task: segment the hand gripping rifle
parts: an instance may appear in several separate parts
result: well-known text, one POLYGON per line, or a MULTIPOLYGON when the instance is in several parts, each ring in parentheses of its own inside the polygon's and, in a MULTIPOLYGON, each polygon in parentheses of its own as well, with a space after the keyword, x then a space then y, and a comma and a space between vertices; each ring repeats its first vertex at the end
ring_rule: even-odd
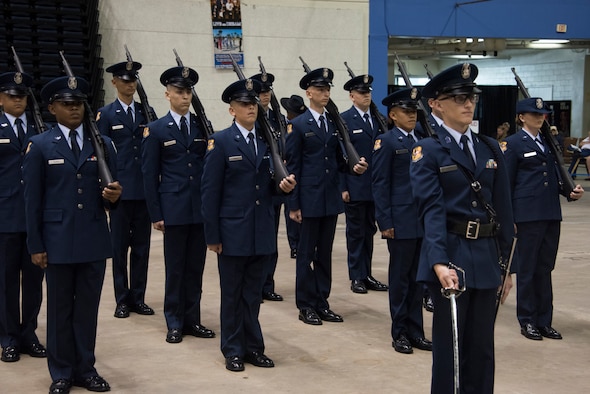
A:
MULTIPOLYGON (((114 181, 108 166, 108 152, 105 146, 104 140, 96 125, 95 116, 87 100, 84 100, 85 115, 86 125, 88 129, 93 146, 97 161, 99 182, 102 188, 106 187, 114 181)), ((64 69, 67 77, 76 79, 64 55, 64 51, 59 51, 64 69)))
MULTIPOLYGON (((281 181, 288 176, 288 171, 280 154, 275 136, 276 134, 258 98, 256 99, 258 108, 257 121, 261 130, 261 134, 269 147, 271 158, 272 171, 272 176, 276 186, 276 190, 281 193, 284 194, 279 186, 281 181)), ((239 80, 245 80, 246 78, 239 66, 231 54, 229 55, 232 62, 234 72, 237 74, 239 80)))
MULTIPOLYGON (((191 90, 192 95, 191 102, 193 109, 195 112, 201 129, 205 134, 207 141, 214 132, 214 130, 211 123, 206 116, 204 108, 193 86, 191 90)), ((183 63, 176 50, 173 49, 178 67, 184 67, 183 63)))
MULTIPOLYGON (((431 138, 435 133, 432 127, 426 118, 430 112, 426 110, 422 100, 417 100, 417 105, 422 115, 418 114, 418 119, 423 129, 431 138)), ((412 84, 404 64, 401 61, 396 53, 394 53, 398 66, 398 68, 408 88, 413 88, 413 84, 412 84)))
MULTIPOLYGON (((332 117, 335 124, 341 140, 344 146, 344 157, 348 165, 351 174, 356 174, 354 171, 354 166, 360 162, 360 157, 350 140, 349 130, 341 116, 335 103, 330 98, 325 108, 332 117)), ((303 65, 305 72, 308 73, 312 71, 300 55, 299 58, 303 65)))
MULTIPOLYGON (((34 122, 38 133, 43 133, 41 132, 48 130, 42 118, 41 111, 37 101, 32 87, 27 88, 28 97, 28 101, 30 104, 34 122)), ((22 65, 13 45, 11 47, 15 64, 17 71, 22 74, 24 71, 22 65)))
MULTIPOLYGON (((148 123, 152 122, 158 119, 154 110, 149 104, 147 96, 140 79, 138 73, 136 73, 137 91, 148 123)), ((130 52, 125 44, 124 46, 126 54, 127 61, 133 62, 133 60, 130 52)))
MULTIPOLYGON (((550 150, 556 158, 560 180, 560 184, 568 201, 572 201, 570 194, 575 188, 575 184, 571 176, 565 167, 562 150, 558 143, 556 142, 555 138, 551 133, 550 126, 545 118, 540 130, 543 137, 548 144, 550 150)), ((511 69, 515 77, 516 82, 520 91, 525 98, 531 98, 528 90, 516 72, 514 66, 511 69)))
MULTIPOLYGON (((378 124, 380 133, 384 133, 388 131, 387 120, 384 115, 380 113, 376 105, 372 99, 369 107, 372 113, 374 114, 378 124)), ((354 73, 348 65, 347 62, 343 62, 351 78, 355 78, 355 74, 354 73)))
POLYGON ((504 296, 506 289, 507 280, 510 275, 510 271, 515 251, 517 241, 517 237, 513 237, 511 249, 509 257, 507 262, 503 262, 500 264, 502 273, 502 283, 496 295, 495 317, 497 317, 498 312, 502 299, 504 296))
MULTIPOLYGON (((275 135, 275 139, 280 140, 281 144, 282 154, 283 159, 284 157, 284 153, 286 136, 287 132, 287 126, 285 118, 282 115, 280 111, 280 106, 273 89, 271 85, 271 97, 270 104, 272 109, 275 114, 279 126, 278 135, 279 136, 275 135)), ((260 56, 258 56, 259 66, 264 80, 264 76, 267 74, 263 64, 260 56)))

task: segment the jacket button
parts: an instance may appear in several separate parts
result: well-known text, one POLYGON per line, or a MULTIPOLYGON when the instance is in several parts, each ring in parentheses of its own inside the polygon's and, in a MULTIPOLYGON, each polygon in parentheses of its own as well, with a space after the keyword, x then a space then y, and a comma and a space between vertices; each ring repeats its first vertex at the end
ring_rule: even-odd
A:
POLYGON ((77 208, 81 210, 82 208, 83 210, 83 204, 77 204, 77 208))
POLYGON ((258 207, 260 205, 260 201, 259 200, 255 200, 257 201, 255 202, 258 207))
POLYGON ((80 188, 77 190, 78 194, 82 194, 83 193, 83 189, 80 188))
POLYGON ((548 186, 548 182, 544 182, 544 186, 547 187, 548 186))
POLYGON ((82 175, 79 173, 77 173, 76 176, 77 179, 82 179, 82 175))
POLYGON ((473 206, 471 207, 475 207, 474 208, 478 206, 478 205, 477 201, 472 201, 471 205, 473 206))

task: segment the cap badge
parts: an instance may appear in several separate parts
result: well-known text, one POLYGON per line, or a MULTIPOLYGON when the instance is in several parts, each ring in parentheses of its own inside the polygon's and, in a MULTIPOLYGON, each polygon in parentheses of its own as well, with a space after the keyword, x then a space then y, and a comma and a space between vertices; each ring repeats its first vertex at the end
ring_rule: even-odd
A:
POLYGON ((535 104, 537 109, 542 109, 543 107, 543 100, 541 98, 537 98, 535 104))
POLYGON ((249 91, 253 90, 253 83, 252 79, 247 79, 245 82, 245 89, 249 91))
POLYGON ((263 82, 267 82, 268 78, 268 75, 265 73, 264 72, 261 76, 261 81, 263 82))
POLYGON ((322 77, 326 79, 329 77, 329 72, 327 68, 324 68, 323 70, 322 77))
POLYGON ((368 84, 369 82, 369 76, 365 74, 363 77, 363 82, 364 84, 368 84))
POLYGON ((469 79, 471 74, 470 65, 469 63, 464 63, 461 71, 461 75, 463 79, 469 79))
POLYGON ((128 61, 126 64, 126 70, 128 71, 132 71, 133 69, 133 63, 132 61, 128 61))
POLYGON ((72 90, 78 89, 77 88, 77 81, 76 77, 72 76, 68 78, 68 88, 72 90))
POLYGON ((412 88, 410 95, 410 97, 413 101, 414 100, 417 98, 417 93, 418 93, 416 88, 412 88))
POLYGON ((188 67, 184 67, 182 70, 181 76, 184 78, 188 78, 189 74, 189 69, 188 67))
POLYGON ((22 73, 18 72, 16 72, 14 76, 14 81, 17 85, 22 83, 22 73))

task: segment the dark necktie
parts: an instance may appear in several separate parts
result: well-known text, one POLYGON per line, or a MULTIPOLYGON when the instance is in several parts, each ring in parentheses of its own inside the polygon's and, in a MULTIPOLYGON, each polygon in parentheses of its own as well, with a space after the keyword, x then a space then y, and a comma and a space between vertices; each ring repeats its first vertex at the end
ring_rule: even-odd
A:
POLYGON ((320 122, 320 129, 327 133, 327 130, 325 121, 325 117, 322 115, 321 114, 319 118, 320 122))
POLYGON ((249 132, 247 138, 248 136, 248 145, 254 157, 256 157, 256 149, 254 141, 254 134, 251 132, 249 132))
POLYGON ((17 128, 18 139, 20 143, 20 144, 22 148, 26 137, 26 135, 23 127, 23 123, 22 119, 18 118, 15 121, 16 128, 17 128))
POLYGON ((134 125, 134 120, 133 111, 131 107, 129 106, 127 109, 127 115, 132 125, 133 123, 134 125))
POLYGON ((413 143, 417 142, 414 136, 410 133, 407 134, 408 139, 410 139, 412 143, 413 143))
POLYGON ((69 135, 71 143, 71 148, 74 155, 76 161, 78 161, 80 154, 80 148, 77 141, 77 133, 75 129, 71 129, 69 135))
POLYGON ((472 155, 470 150, 469 149, 468 143, 469 139, 466 135, 462 135, 460 139, 461 142, 463 147, 462 148, 463 152, 467 155, 471 163, 475 166, 475 162, 472 155))
POLYGON ((185 137, 189 145, 190 143, 189 132, 186 117, 184 116, 182 116, 180 120, 180 128, 181 132, 185 137))
POLYGON ((370 121, 370 117, 368 113, 365 113, 363 116, 364 119, 366 124, 368 125, 370 129, 372 129, 372 125, 370 121))
POLYGON ((541 136, 537 136, 535 139, 535 141, 543 152, 545 151, 543 142, 542 141, 540 137, 541 136))

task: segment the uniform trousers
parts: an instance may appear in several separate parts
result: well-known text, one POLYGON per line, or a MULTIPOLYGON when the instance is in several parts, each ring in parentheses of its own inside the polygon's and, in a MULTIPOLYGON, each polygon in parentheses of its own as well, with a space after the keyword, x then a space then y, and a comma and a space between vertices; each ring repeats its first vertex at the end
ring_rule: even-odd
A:
POLYGON ((135 305, 144 303, 147 280, 151 230, 151 223, 145 200, 121 200, 117 209, 110 212, 110 220, 111 236, 113 247, 113 273, 115 297, 117 304, 135 305))
POLYGON ((105 274, 106 260, 100 260, 91 262, 67 264, 48 264, 46 270, 47 294, 47 356, 50 375, 53 380, 62 379, 83 379, 96 375, 95 362, 95 349, 99 303, 105 274))
MULTIPOLYGON (((460 379, 461 393, 486 394, 493 394, 495 364, 494 355, 494 330, 496 289, 467 289, 464 293, 457 297, 460 371, 460 379)), ((428 283, 428 287, 434 302, 434 306, 432 334, 433 350, 432 355, 433 359, 431 389, 431 394, 452 394, 454 390, 454 372, 452 332, 450 301, 441 294, 440 284, 428 283)))
POLYGON ((346 226, 346 240, 348 256, 349 280, 361 280, 366 278, 371 274, 371 270, 373 250, 373 240, 377 229, 375 222, 375 205, 373 201, 352 201, 344 204, 345 208, 346 226))
POLYGON ((423 285, 416 282, 416 278, 422 241, 421 239, 388 239, 387 244, 389 252, 389 303, 392 322, 391 333, 393 339, 397 339, 403 334, 410 338, 424 338, 422 308, 423 285))
POLYGON ((291 250, 295 249, 296 250, 298 246, 300 229, 300 224, 291 219, 289 216, 290 209, 289 208, 288 199, 285 199, 284 209, 284 213, 286 226, 286 231, 289 245, 291 250))
POLYGON ((301 224, 300 238, 297 250, 296 269, 296 304, 299 309, 308 309, 321 310, 329 308, 328 299, 331 291, 332 257, 332 250, 338 215, 320 217, 304 217, 301 224))
POLYGON ((518 240, 517 247, 519 259, 517 269, 517 317, 521 326, 530 323, 538 327, 548 327, 552 325, 553 307, 552 279, 551 274, 555 266, 560 235, 560 221, 538 221, 517 223, 517 230, 518 240))
POLYGON ((206 247, 203 223, 176 225, 165 225, 164 240, 165 272, 165 289, 164 312, 168 329, 180 329, 197 324, 201 324, 200 305, 202 290, 202 281, 205 263, 206 247))
POLYGON ((42 283, 44 272, 41 268, 33 264, 27 250, 26 241, 26 232, 0 233, 0 343, 3 348, 10 346, 18 347, 23 346, 29 346, 33 343, 39 343, 35 332, 37 325, 37 319, 42 301, 42 283), (22 310, 20 301, 22 295, 22 310))
MULTIPOLYGON (((274 276, 278 260, 278 249, 270 257, 265 265, 265 278, 262 293, 274 293, 275 289, 274 276)), ((280 213, 282 202, 278 202, 273 204, 273 208, 275 213, 275 237, 277 237, 278 233, 280 217, 280 213)))
POLYGON ((263 268, 268 262, 270 255, 245 256, 227 256, 222 253, 218 257, 218 266, 221 289, 221 309, 220 313, 221 327, 221 351, 225 357, 237 356, 242 357, 251 352, 257 352, 264 353, 264 343, 259 319, 259 315, 264 274, 263 268))

